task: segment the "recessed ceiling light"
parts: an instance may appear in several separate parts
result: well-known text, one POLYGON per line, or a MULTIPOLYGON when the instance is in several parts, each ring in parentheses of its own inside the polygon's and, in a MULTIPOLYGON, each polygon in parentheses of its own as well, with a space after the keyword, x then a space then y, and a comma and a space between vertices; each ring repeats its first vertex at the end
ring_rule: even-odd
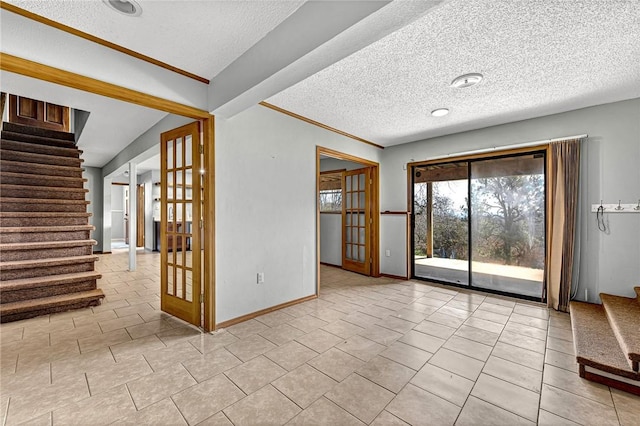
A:
POLYGON ((122 14, 129 16, 138 16, 142 13, 142 9, 140 5, 133 0, 103 0, 103 3, 110 7, 112 9, 122 14))
POLYGON ((462 75, 454 79, 451 83, 451 87, 460 88, 466 88, 477 84, 483 79, 483 75, 478 73, 470 73, 468 74, 462 75))
POLYGON ((449 113, 449 109, 445 108, 438 108, 440 109, 436 109, 431 112, 431 115, 435 117, 441 117, 446 115, 449 113))

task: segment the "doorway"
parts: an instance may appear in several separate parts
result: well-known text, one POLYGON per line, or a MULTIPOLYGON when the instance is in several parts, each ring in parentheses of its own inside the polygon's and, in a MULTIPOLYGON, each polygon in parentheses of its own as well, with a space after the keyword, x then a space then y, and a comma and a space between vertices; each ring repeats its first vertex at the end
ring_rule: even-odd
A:
POLYGON ((545 151, 532 151, 455 161, 414 164, 411 169, 412 185, 412 277, 419 278, 544 302, 544 276, 546 252, 546 189, 545 151))
MULTIPOLYGON (((365 275, 375 277, 379 276, 379 242, 378 163, 318 146, 317 151, 317 230, 318 275, 320 269, 320 264, 335 266, 365 275)), ((320 280, 318 276, 318 292, 320 280)))

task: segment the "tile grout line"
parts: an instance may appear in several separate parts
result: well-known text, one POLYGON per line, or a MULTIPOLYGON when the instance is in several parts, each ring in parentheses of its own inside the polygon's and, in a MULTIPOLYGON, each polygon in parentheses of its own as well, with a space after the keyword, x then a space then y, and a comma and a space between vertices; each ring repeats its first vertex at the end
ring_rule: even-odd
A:
POLYGON ((12 397, 10 396, 9 395, 6 406, 5 414, 3 418, 2 426, 5 426, 8 418, 9 417, 9 413, 10 405, 12 397))

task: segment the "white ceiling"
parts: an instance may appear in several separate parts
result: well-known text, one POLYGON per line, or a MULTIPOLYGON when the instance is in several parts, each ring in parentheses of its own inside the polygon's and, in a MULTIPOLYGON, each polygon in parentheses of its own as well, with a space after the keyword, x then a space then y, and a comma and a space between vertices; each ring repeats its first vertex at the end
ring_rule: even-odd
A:
MULTIPOLYGON (((286 66, 286 73, 292 74, 315 54, 327 57, 351 45, 353 53, 266 100, 271 103, 330 126, 386 146, 640 96, 640 0, 453 0, 435 1, 415 14, 401 13, 402 0, 398 0, 380 9, 313 51, 286 66), (452 89, 448 85, 455 76, 471 72, 481 72, 486 77, 480 85, 466 89, 452 89), (352 29, 378 30, 384 36, 360 49, 364 36, 352 29), (393 25, 383 30, 376 19, 399 15, 393 25), (443 118, 430 117, 431 109, 446 107, 452 112, 443 118)), ((194 1, 190 0, 140 1, 144 14, 135 18, 117 15, 99 1, 9 0, 13 4, 211 79, 247 52, 301 6, 304 1, 194 1)), ((79 108, 92 112, 80 142, 87 165, 101 167, 128 144, 163 117, 165 113, 2 72, 2 90, 79 108)), ((298 32, 290 37, 305 36, 298 32)))
POLYGON ((268 102, 344 131, 386 146, 621 100, 640 96, 640 1, 619 0, 531 1, 499 0, 457 0, 447 2, 414 22, 270 98, 268 102), (448 86, 456 76, 471 72, 483 73, 486 79, 477 86, 465 89, 454 89, 448 86), (430 117, 430 111, 440 107, 450 108, 450 114, 441 118, 430 117))
POLYGON ((216 75, 279 24, 303 4, 304 0, 274 0, 246 1, 238 0, 216 1, 187 1, 137 0, 143 11, 139 17, 130 17, 113 11, 100 0, 78 0, 62 1, 40 0, 9 0, 8 2, 24 9, 112 42, 208 79, 216 75))

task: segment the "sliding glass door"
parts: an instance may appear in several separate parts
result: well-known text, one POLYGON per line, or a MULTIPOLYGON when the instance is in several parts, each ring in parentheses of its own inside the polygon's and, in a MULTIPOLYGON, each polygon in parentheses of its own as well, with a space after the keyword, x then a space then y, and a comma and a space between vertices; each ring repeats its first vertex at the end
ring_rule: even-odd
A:
POLYGON ((421 278, 450 282, 460 285, 469 285, 469 271, 468 196, 468 166, 466 162, 417 167, 414 171, 414 209, 414 267, 415 275, 421 278))
POLYGON ((475 159, 466 161, 415 166, 413 170, 413 273, 415 277, 462 286, 474 287, 494 292, 539 300, 544 298, 545 238, 545 152, 538 152, 494 158, 475 159))

